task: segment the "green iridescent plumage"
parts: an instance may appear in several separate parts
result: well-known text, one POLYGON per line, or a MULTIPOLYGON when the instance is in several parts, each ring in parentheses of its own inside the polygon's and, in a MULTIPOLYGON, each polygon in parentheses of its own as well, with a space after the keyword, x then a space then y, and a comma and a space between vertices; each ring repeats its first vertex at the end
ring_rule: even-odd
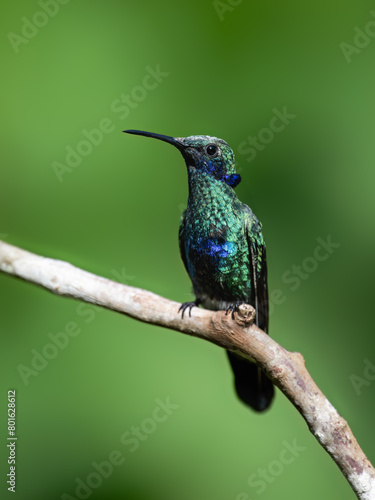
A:
MULTIPOLYGON (((201 304, 206 308, 214 310, 231 309, 234 313, 240 303, 248 303, 256 307, 256 324, 265 331, 268 331, 268 304, 266 250, 261 229, 261 225, 249 207, 239 201, 233 189, 241 180, 236 172, 233 152, 226 142, 215 137, 205 136, 192 136, 185 138, 177 138, 139 131, 126 131, 131 133, 153 137, 172 144, 180 150, 185 160, 188 172, 189 192, 187 208, 181 217, 179 235, 180 249, 182 258, 193 285, 196 301, 181 305, 182 313, 196 305, 201 304)), ((233 353, 227 352, 235 375, 235 383, 238 395, 247 404, 257 411, 264 411, 270 404, 273 397, 273 385, 257 366, 233 353)))
POLYGON ((251 256, 248 245, 252 246, 256 267, 256 275, 260 275, 262 268, 262 260, 264 243, 259 222, 249 208, 238 200, 232 188, 221 181, 212 183, 207 174, 197 173, 192 172, 189 180, 190 192, 187 209, 183 214, 180 224, 180 246, 185 265, 193 282, 194 290, 197 297, 205 296, 205 303, 213 301, 213 309, 223 308, 216 303, 222 301, 227 303, 239 301, 254 303, 253 269, 250 264, 251 256))

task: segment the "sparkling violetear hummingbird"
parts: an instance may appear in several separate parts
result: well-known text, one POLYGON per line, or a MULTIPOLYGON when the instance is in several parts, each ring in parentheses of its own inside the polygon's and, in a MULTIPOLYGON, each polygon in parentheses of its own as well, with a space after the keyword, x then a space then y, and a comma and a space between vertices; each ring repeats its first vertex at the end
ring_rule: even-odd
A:
MULTIPOLYGON (((237 198, 234 189, 242 178, 235 172, 235 163, 233 151, 224 140, 214 137, 200 135, 183 138, 173 137, 136 130, 126 130, 127 133, 151 137, 174 145, 182 154, 187 165, 189 190, 187 208, 181 218, 179 230, 179 240, 181 256, 192 282, 196 300, 181 305, 182 318, 186 310, 191 314, 192 307, 200 305, 211 310, 226 310, 235 313, 241 303, 248 303, 256 308, 256 324, 264 331, 268 332, 268 300, 266 250, 260 223, 249 207, 237 198)), ((257 365, 238 355, 228 351, 227 353, 235 376, 235 385, 238 396, 245 403, 257 411, 262 411, 268 408, 273 398, 274 392, 273 384, 257 365)))

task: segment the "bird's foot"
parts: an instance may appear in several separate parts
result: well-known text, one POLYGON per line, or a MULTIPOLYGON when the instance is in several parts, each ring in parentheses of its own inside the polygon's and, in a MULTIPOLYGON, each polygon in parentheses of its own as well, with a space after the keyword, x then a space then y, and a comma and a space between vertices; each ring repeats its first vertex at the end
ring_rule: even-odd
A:
POLYGON ((197 299, 196 301, 190 302, 186 302, 182 304, 181 305, 178 311, 179 312, 181 312, 181 316, 182 320, 184 318, 184 314, 187 309, 189 309, 189 317, 191 317, 191 311, 193 307, 198 307, 200 303, 201 302, 197 299))
POLYGON ((245 303, 243 302, 245 301, 236 301, 238 302, 229 305, 226 309, 225 315, 226 314, 227 316, 230 311, 232 312, 232 318, 234 321, 235 317, 235 313, 239 311, 239 306, 245 303))

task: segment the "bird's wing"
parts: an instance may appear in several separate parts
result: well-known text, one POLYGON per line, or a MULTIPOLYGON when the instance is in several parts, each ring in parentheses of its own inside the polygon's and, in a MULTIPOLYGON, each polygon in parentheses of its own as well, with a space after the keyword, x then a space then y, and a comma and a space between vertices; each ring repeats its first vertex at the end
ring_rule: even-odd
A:
MULTIPOLYGON (((252 297, 249 298, 256 309, 256 324, 263 330, 268 333, 268 321, 269 317, 268 300, 267 275, 266 250, 261 229, 261 225, 249 207, 242 203, 238 211, 244 219, 244 225, 250 259, 249 267, 252 275, 252 297)), ((238 396, 244 403, 250 406, 257 411, 263 411, 269 407, 272 401, 274 394, 273 382, 263 373, 260 367, 254 364, 232 352, 227 352, 235 375, 235 385, 238 396)))
POLYGON ((184 211, 182 215, 180 220, 179 231, 179 245, 181 257, 188 273, 189 275, 187 260, 185 248, 185 225, 186 211, 184 211))
POLYGON ((252 281, 254 289, 254 306, 256 309, 256 323, 263 331, 268 332, 269 316, 268 288, 267 281, 267 272, 266 249, 261 229, 261 224, 247 206, 249 211, 246 216, 245 227, 250 256, 251 256, 250 263, 252 275, 252 281))

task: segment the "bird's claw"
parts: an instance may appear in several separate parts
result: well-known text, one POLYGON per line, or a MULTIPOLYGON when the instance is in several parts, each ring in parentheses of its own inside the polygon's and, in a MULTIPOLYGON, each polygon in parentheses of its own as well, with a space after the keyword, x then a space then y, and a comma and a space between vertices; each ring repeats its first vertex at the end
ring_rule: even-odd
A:
POLYGON ((184 314, 187 309, 189 309, 189 317, 191 317, 191 311, 193 307, 197 307, 199 305, 199 301, 195 301, 193 302, 186 302, 182 304, 181 305, 178 311, 179 312, 181 312, 182 310, 181 316, 182 320, 184 318, 184 314))
POLYGON ((234 321, 235 317, 235 313, 239 311, 239 306, 245 302, 240 301, 236 301, 238 302, 229 305, 226 309, 225 315, 229 315, 228 314, 231 310, 232 314, 232 318, 234 321))

